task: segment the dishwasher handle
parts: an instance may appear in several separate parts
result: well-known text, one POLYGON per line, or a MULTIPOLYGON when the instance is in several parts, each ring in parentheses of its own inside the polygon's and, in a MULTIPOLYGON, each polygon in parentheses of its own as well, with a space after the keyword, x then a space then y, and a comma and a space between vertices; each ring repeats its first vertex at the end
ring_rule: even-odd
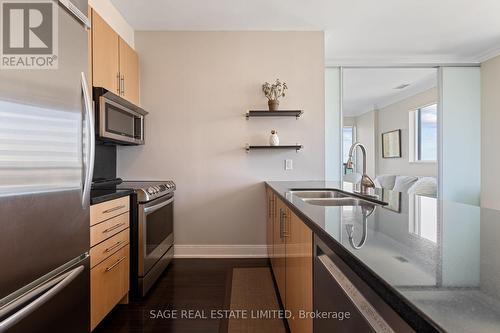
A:
POLYGON ((319 262, 329 273, 334 280, 339 286, 359 312, 373 329, 377 333, 396 333, 391 327, 369 302, 340 269, 325 253, 317 255, 317 258, 319 262))

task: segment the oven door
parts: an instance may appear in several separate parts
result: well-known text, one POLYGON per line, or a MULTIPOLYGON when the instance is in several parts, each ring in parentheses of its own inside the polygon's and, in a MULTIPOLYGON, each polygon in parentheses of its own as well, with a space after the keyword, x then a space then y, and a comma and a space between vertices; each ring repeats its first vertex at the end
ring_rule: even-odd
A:
POLYGON ((173 214, 174 200, 173 193, 146 203, 139 204, 139 216, 138 249, 139 253, 138 264, 138 275, 141 277, 145 276, 154 265, 168 250, 172 246, 174 241, 173 228, 173 214))
POLYGON ((122 105, 103 96, 99 97, 99 122, 100 126, 99 131, 99 136, 103 139, 108 139, 119 142, 129 144, 144 144, 144 116, 122 105))

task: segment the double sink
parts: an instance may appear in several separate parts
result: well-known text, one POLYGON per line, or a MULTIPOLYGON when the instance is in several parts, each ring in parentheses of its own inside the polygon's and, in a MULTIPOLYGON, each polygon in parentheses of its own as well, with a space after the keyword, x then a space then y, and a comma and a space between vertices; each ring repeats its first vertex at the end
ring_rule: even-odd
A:
POLYGON ((357 206, 372 207, 375 205, 387 205, 383 202, 375 199, 353 194, 336 189, 322 189, 318 190, 312 189, 292 189, 290 192, 306 203, 318 206, 357 206))

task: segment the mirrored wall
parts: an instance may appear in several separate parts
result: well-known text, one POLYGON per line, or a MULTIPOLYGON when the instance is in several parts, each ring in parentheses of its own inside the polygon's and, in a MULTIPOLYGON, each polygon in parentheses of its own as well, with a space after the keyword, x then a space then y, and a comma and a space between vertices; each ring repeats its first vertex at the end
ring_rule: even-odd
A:
POLYGON ((342 75, 342 177, 345 182, 359 183, 364 172, 374 181, 375 186, 400 192, 419 194, 436 197, 438 192, 438 113, 439 97, 437 68, 344 68, 342 75), (366 149, 366 159, 363 155, 361 149, 356 149, 351 156, 352 164, 348 163, 350 148, 356 142, 361 142, 366 149))

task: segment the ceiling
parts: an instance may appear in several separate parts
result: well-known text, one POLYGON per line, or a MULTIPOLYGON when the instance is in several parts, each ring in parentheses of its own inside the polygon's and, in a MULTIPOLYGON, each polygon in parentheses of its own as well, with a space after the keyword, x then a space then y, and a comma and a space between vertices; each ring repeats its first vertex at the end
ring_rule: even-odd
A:
POLYGON ((294 31, 305 30, 325 32, 325 56, 327 65, 394 63, 436 63, 479 62, 500 53, 500 0, 492 0, 308 0, 150 0, 146 1, 128 0, 110 0, 135 30, 167 30, 222 31, 255 30, 294 31))
POLYGON ((342 103, 344 116, 357 116, 375 109, 380 109, 401 100, 437 86, 437 69, 429 68, 352 68, 343 70, 343 101, 342 103), (402 89, 395 89, 396 87, 408 84, 410 85, 402 89))

